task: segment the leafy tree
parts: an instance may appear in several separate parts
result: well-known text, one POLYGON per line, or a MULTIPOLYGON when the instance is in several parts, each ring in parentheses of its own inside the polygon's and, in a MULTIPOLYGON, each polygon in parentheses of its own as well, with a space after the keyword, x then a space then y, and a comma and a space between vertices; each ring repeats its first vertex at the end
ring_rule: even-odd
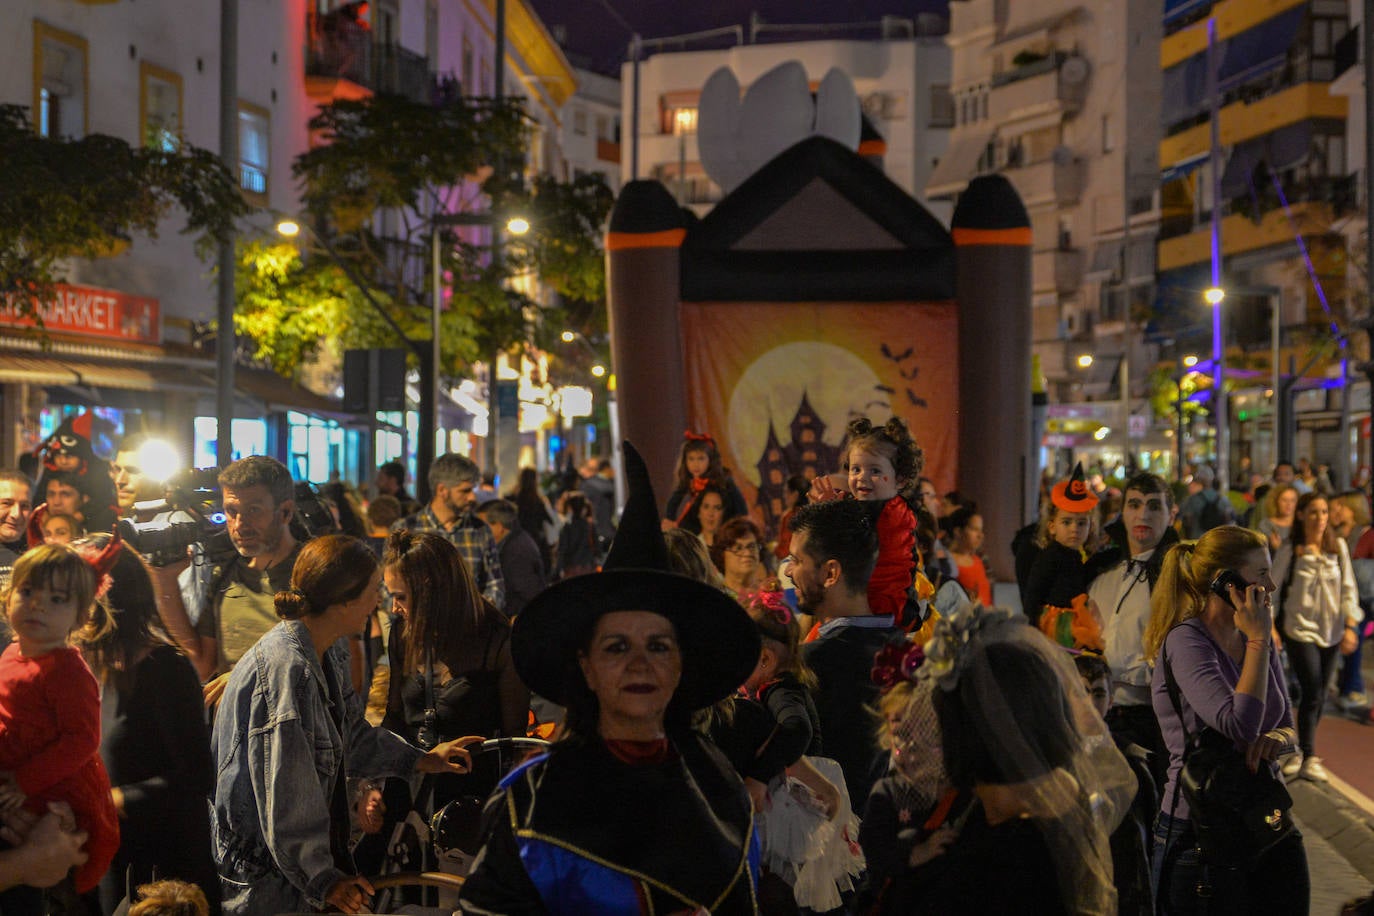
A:
POLYGON ((590 316, 604 297, 604 269, 599 237, 613 195, 599 178, 580 178, 568 184, 541 176, 526 190, 522 181, 528 124, 518 102, 451 96, 423 105, 397 96, 379 95, 363 100, 340 100, 322 108, 310 125, 322 143, 298 157, 293 171, 302 184, 304 205, 314 229, 309 267, 276 267, 244 277, 239 328, 280 372, 290 372, 313 352, 307 338, 340 333, 358 347, 394 342, 394 334, 362 299, 345 291, 351 278, 330 265, 343 261, 412 341, 430 337, 431 238, 436 225, 466 218, 480 226, 517 212, 531 220, 531 232, 492 251, 483 231, 441 227, 441 283, 446 304, 441 314, 441 369, 453 375, 496 352, 540 342, 540 327, 550 312, 561 314, 568 304, 590 316), (557 294, 557 302, 535 302, 516 279, 531 273, 557 294), (299 309, 291 304, 319 283, 327 283, 329 307, 299 309))
POLYGON ((177 206, 185 216, 183 232, 196 235, 197 255, 207 256, 217 242, 232 235, 234 220, 248 211, 236 181, 215 154, 183 142, 174 151, 158 147, 134 147, 116 137, 95 133, 79 139, 41 137, 32 130, 25 106, 0 105, 0 162, 5 162, 6 179, 0 186, 0 294, 23 314, 42 320, 36 308, 53 295, 55 285, 63 280, 61 261, 73 257, 96 257, 111 252, 138 233, 156 239, 159 221, 177 206))

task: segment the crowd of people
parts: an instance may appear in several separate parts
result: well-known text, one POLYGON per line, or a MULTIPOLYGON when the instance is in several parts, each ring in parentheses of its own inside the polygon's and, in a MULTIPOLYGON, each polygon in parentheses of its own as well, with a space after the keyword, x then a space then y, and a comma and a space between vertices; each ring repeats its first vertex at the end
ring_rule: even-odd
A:
POLYGON ((984 549, 983 517, 967 494, 939 492, 904 421, 852 421, 835 472, 791 479, 776 531, 751 509, 710 434, 686 434, 668 499, 659 503, 637 450, 623 446, 628 498, 617 518, 613 462, 600 457, 547 481, 528 468, 505 497, 468 457, 447 453, 431 464, 421 503, 407 491, 403 465, 383 464, 368 488, 302 485, 275 459, 250 455, 216 472, 223 533, 199 532, 181 551, 147 550, 142 527, 163 486, 142 471, 138 435, 102 462, 72 423, 47 443, 35 468, 0 471, 0 592, 7 629, 0 675, 0 912, 102 913, 176 897, 195 913, 365 912, 376 895, 368 876, 399 865, 418 871, 442 865, 420 835, 438 810, 474 815, 457 907, 466 913, 1082 913, 1307 912, 1310 881, 1302 837, 1289 818, 1284 779, 1326 780, 1315 731, 1340 661, 1341 701, 1355 707, 1374 542, 1364 495, 1299 492, 1282 465, 1247 517, 1200 467, 1184 493, 1149 472, 1125 478, 1118 493, 1080 469, 1046 486, 1039 519, 1014 538, 1020 611, 998 607, 984 549), (1207 778, 1224 770, 1273 808, 1262 837, 1236 841, 1207 778), (481 752, 488 738, 550 737, 547 749, 522 761, 481 752))

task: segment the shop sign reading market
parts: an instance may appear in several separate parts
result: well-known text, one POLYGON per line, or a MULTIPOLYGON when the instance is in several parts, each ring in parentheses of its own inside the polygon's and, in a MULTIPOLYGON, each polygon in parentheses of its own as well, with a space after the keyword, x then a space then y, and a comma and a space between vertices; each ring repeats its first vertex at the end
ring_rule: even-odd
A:
MULTIPOLYGON (((118 291, 70 284, 56 284, 53 298, 36 305, 46 331, 133 342, 156 344, 160 342, 159 301, 154 298, 135 296, 118 291)), ((35 327, 38 323, 32 314, 23 313, 12 297, 0 302, 0 326, 19 327, 35 327)))

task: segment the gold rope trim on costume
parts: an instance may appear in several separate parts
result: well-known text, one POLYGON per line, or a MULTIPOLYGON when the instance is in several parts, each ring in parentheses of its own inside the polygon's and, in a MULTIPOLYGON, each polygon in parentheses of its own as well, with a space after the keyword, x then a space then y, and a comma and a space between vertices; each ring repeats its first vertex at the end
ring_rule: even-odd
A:
MULTIPOLYGON (((747 871, 747 866, 750 844, 754 831, 754 815, 752 802, 749 806, 749 818, 744 840, 741 847, 742 853, 740 863, 730 881, 721 895, 709 909, 709 913, 716 911, 728 896, 737 883, 742 872, 747 871)), ((754 893, 751 882, 751 900, 754 893)))
POLYGON ((634 878, 660 890, 694 908, 711 910, 715 907, 707 908, 702 904, 685 896, 662 882, 646 874, 621 866, 565 841, 528 829, 516 830, 517 837, 539 840, 575 853, 584 858, 618 873, 634 878))
MULTIPOLYGON (((615 872, 634 878, 660 890, 692 907, 713 912, 723 903, 736 885, 741 874, 747 870, 750 842, 753 835, 755 818, 752 804, 749 805, 749 818, 741 849, 741 857, 736 869, 721 895, 711 907, 705 907, 700 903, 687 897, 660 881, 646 874, 620 866, 572 844, 527 828, 519 828, 520 819, 516 809, 513 794, 507 788, 506 795, 512 830, 515 836, 539 840, 575 853, 615 872)), ((529 823, 538 791, 532 772, 527 770, 523 775, 529 785, 531 793, 529 809, 526 813, 525 822, 529 823)), ((751 901, 756 901, 756 890, 750 882, 751 901)), ((652 902, 650 897, 650 916, 652 916, 652 902)))

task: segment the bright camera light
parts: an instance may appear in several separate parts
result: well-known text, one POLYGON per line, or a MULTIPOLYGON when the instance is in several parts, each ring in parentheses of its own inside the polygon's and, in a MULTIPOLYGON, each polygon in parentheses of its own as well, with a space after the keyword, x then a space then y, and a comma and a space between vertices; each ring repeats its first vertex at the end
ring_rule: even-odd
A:
POLYGON ((182 468, 182 462, 177 452, 169 442, 150 438, 138 450, 138 462, 145 476, 152 481, 163 482, 174 476, 182 468))

